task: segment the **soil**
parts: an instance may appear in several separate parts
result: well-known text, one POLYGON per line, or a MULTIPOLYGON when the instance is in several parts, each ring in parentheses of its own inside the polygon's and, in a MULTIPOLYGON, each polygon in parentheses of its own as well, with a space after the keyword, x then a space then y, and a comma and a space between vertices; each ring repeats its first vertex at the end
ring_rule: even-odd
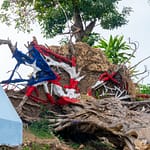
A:
POLYGON ((51 150, 73 150, 70 146, 65 144, 65 143, 60 141, 57 137, 51 138, 40 138, 31 133, 28 129, 24 129, 23 132, 23 147, 30 147, 32 150, 32 145, 36 143, 38 145, 39 145, 44 148, 44 146, 47 147, 44 145, 48 145, 49 146, 51 150))

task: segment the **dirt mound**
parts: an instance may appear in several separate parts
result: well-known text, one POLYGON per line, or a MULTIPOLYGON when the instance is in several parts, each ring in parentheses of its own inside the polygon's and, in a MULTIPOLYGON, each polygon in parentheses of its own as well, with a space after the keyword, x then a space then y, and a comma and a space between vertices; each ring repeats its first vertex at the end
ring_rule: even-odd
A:
MULTIPOLYGON (((110 63, 107 58, 101 50, 97 48, 93 48, 88 45, 88 44, 80 42, 77 42, 77 43, 73 45, 74 51, 75 49, 75 54, 77 66, 77 70, 81 71, 80 75, 85 75, 85 76, 79 83, 80 92, 83 94, 86 94, 89 87, 90 87, 94 84, 95 84, 101 74, 105 72, 115 72, 118 68, 118 66, 110 63)), ((123 80, 128 86, 128 93, 132 96, 130 97, 135 97, 135 87, 130 77, 130 74, 128 70, 124 65, 117 73, 121 75, 121 79, 119 80, 123 80)), ((68 50, 71 48, 67 45, 63 46, 50 46, 49 48, 53 50, 55 52, 66 57, 69 57, 70 51, 68 50)), ((63 83, 67 83, 68 78, 66 78, 67 76, 68 75, 64 73, 63 73, 62 78, 64 80, 63 83), (64 74, 65 74, 65 77, 64 77, 64 74)))
MULTIPOLYGON (((81 71, 91 72, 97 72, 106 71, 112 66, 113 66, 107 59, 106 57, 100 49, 90 47, 88 44, 80 42, 77 43, 72 46, 74 47, 76 60, 78 70, 79 69, 81 69, 81 71)), ((64 45, 66 46, 50 46, 49 48, 56 52, 57 53, 64 56, 68 57, 70 52, 69 53, 69 49, 68 45, 64 45)))

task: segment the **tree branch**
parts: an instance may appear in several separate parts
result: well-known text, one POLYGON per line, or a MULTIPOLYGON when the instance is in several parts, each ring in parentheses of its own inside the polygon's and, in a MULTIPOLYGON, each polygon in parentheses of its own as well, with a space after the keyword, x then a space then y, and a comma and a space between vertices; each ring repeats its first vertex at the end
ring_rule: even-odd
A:
POLYGON ((143 59, 133 66, 128 69, 130 70, 136 67, 141 63, 147 59, 149 59, 150 57, 149 55, 148 57, 147 57, 143 59))
POLYGON ((86 35, 87 34, 91 33, 94 27, 95 27, 96 21, 96 20, 92 21, 88 24, 88 25, 85 30, 86 35))
POLYGON ((15 52, 17 46, 17 42, 15 45, 15 47, 11 42, 11 40, 7 39, 9 40, 4 40, 0 39, 0 45, 5 44, 7 44, 10 49, 12 54, 15 52))

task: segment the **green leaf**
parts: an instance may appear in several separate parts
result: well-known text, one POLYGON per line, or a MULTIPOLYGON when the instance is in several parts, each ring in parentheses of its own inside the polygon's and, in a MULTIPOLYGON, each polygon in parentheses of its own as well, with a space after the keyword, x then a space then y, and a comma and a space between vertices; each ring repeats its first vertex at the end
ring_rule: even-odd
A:
POLYGON ((104 51, 105 54, 112 63, 116 64, 120 64, 127 61, 129 59, 133 58, 135 56, 132 53, 132 49, 129 48, 131 48, 130 45, 129 45, 124 41, 123 40, 124 36, 123 35, 121 36, 116 35, 113 39, 113 37, 111 34, 110 37, 108 41, 104 39, 101 39, 99 43, 100 44, 96 46, 100 48, 105 50, 104 51), (128 53, 127 50, 130 50, 128 53), (131 50, 131 54, 130 52, 131 50), (125 51, 127 52, 124 52, 125 51))

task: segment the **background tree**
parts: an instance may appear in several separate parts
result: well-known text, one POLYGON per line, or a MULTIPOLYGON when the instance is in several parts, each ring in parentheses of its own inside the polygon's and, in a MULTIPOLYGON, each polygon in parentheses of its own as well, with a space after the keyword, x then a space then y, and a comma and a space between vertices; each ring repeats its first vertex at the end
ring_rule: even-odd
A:
POLYGON ((120 12, 117 6, 121 0, 33 0, 35 1, 27 0, 22 1, 18 0, 4 0, 2 5, 0 17, 1 21, 9 25, 13 22, 15 23, 15 28, 25 31, 29 31, 32 29, 30 25, 36 21, 39 23, 43 33, 45 37, 50 38, 48 37, 53 37, 58 34, 61 34, 65 32, 66 27, 68 27, 68 33, 71 33, 75 37, 76 41, 84 41, 88 40, 87 36, 88 37, 93 34, 93 30, 96 25, 101 25, 102 28, 107 29, 113 29, 124 25, 128 22, 127 17, 131 11, 131 7, 124 7, 120 12))

